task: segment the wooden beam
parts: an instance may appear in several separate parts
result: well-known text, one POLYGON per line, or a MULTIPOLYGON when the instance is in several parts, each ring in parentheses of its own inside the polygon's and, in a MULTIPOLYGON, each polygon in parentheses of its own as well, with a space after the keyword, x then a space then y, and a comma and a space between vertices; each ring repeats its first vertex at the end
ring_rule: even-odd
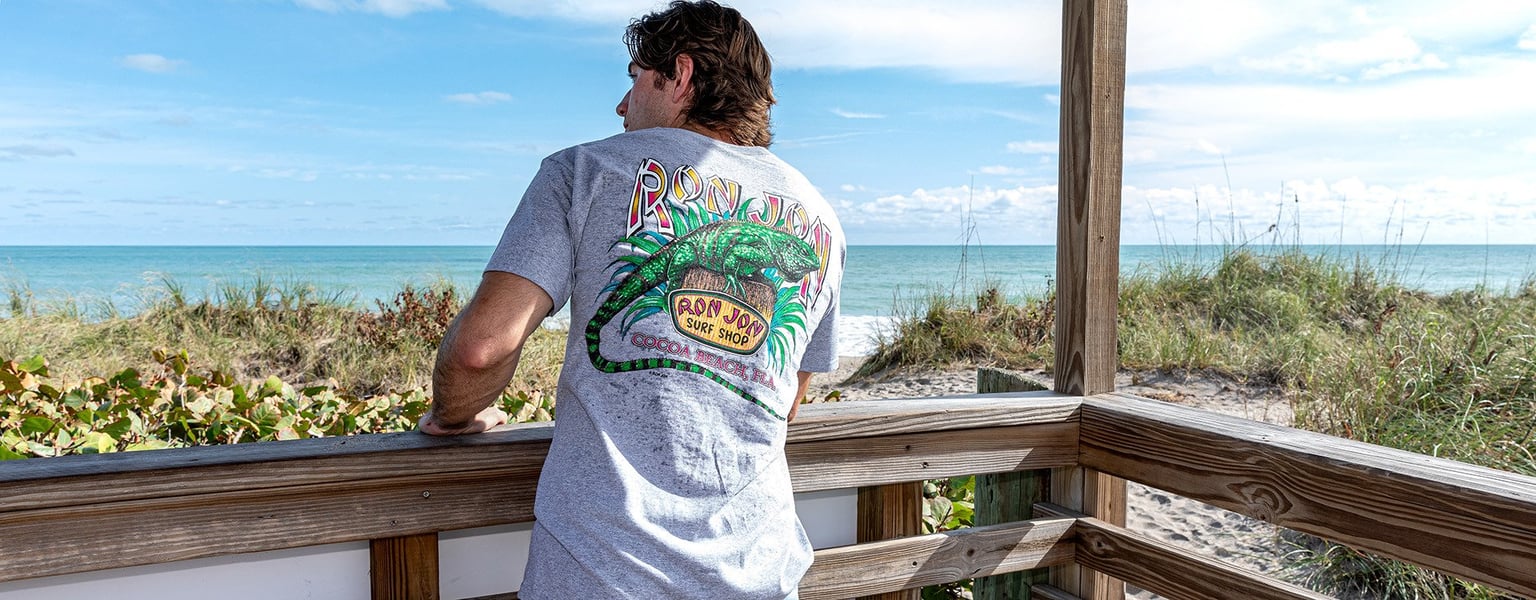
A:
MULTIPOLYGON (((0 462, 0 540, 19 551, 0 553, 0 581, 4 581, 231 554, 420 534, 533 520, 533 495, 552 432, 549 424, 527 424, 480 435, 444 438, 408 433, 0 462)), ((1070 464, 1076 460, 1077 398, 1003 402, 990 399, 942 399, 931 402, 871 402, 852 410, 810 404, 801 409, 809 431, 798 433, 800 419, 792 426, 788 451, 792 479, 799 491, 887 484, 966 474, 975 469, 1003 471, 1070 464), (1040 424, 954 430, 950 417, 976 428, 989 415, 1004 415, 1004 422, 1040 424)))
MULTIPOLYGON (((1033 470, 1007 473, 980 474, 976 475, 974 525, 981 526, 1028 520, 1034 517, 1032 510, 1033 505, 1046 499, 1050 470, 1033 470)), ((973 584, 973 594, 976 600, 1019 600, 1031 598, 1031 589, 1034 584, 1043 583, 1048 577, 1048 569, 1037 569, 1031 571, 979 578, 973 584)), ((977 392, 983 394, 1043 390, 1048 387, 1018 373, 995 368, 983 367, 977 369, 977 392)))
POLYGON ((839 599, 947 583, 975 577, 1050 566, 1070 560, 1074 549, 1069 533, 1074 519, 1040 519, 1032 521, 966 529, 817 551, 813 565, 801 582, 799 595, 802 600, 839 599))
POLYGON ((436 533, 370 540, 370 562, 371 600, 439 600, 438 537, 436 533))
MULTIPOLYGON (((1118 362, 1117 345, 1118 268, 1125 70, 1127 0, 1063 0, 1063 15, 1058 204, 1057 278, 1058 305, 1055 329, 1054 385, 1057 392, 1076 395, 1090 395, 1113 391, 1118 362)), ((1077 510, 1118 523, 1124 523, 1124 482, 1087 469, 1058 469, 1051 483, 1052 498, 1077 510)), ((1123 600, 1124 583, 1071 565, 1052 570, 1051 584, 1087 600, 1123 600)))
POLYGON ((1049 423, 1076 422, 1079 399, 1045 391, 1002 394, 966 395, 930 398, 808 404, 801 407, 799 415, 789 428, 788 443, 914 433, 924 433, 1049 423))
POLYGON ((1235 598, 1262 600, 1324 600, 1330 597, 1192 553, 1185 549, 1152 539, 1090 517, 1077 519, 1073 529, 1077 542, 1075 557, 1077 563, 1124 580, 1136 582, 1137 586, 1165 597, 1195 600, 1229 600, 1235 598))
POLYGON ((1031 587, 1031 600, 1080 600, 1078 597, 1047 584, 1037 584, 1031 587))
MULTIPOLYGON (((914 536, 922 534, 922 504, 924 500, 922 492, 923 482, 910 482, 882 486, 862 487, 858 489, 856 523, 856 539, 859 544, 914 536)), ((921 589, 909 589, 863 596, 861 600, 921 600, 921 589)))
POLYGON ((1286 527, 1531 597, 1536 597, 1536 478, 1461 463, 1120 394, 1084 402, 1082 420, 1082 462, 1087 466, 1286 527))
MULTIPOLYGON (((1098 516, 1118 525, 1124 525, 1126 516, 1126 480, 1083 467, 1064 467, 1051 470, 1050 501, 1079 514, 1098 516)), ((1085 600, 1123 600, 1125 586, 1123 581, 1093 570, 1077 563, 1052 568, 1049 579, 1049 584, 1085 600)))
POLYGON ((1006 427, 797 443, 786 446, 794 490, 800 492, 878 485, 966 475, 978 472, 1007 472, 1075 464, 1077 453, 1077 424, 1063 423, 1006 427))
POLYGON ((1125 60, 1126 0, 1064 0, 1058 207, 1057 274, 1057 309, 1054 350, 1056 391, 1077 396, 1113 391, 1117 366, 1116 337, 1125 60))

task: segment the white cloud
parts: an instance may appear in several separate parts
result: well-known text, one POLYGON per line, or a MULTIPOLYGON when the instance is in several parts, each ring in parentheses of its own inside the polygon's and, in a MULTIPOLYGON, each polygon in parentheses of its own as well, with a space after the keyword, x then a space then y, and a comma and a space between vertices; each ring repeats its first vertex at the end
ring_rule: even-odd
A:
POLYGON ((832 108, 831 112, 840 117, 847 119, 881 119, 886 118, 886 115, 874 113, 846 111, 840 108, 832 108))
POLYGON ((1019 176, 1032 174, 1036 172, 1027 169, 998 165, 992 165, 990 166, 984 166, 978 169, 979 173, 986 175, 1013 176, 1019 176))
MULTIPOLYGON (((1254 70, 1315 76, 1327 79, 1339 79, 1363 70, 1378 77, 1429 67, 1421 64, 1425 59, 1421 46, 1403 29, 1385 29, 1360 38, 1323 41, 1293 49, 1269 58, 1244 58, 1239 61, 1242 66, 1254 70)), ((1443 68, 1445 64, 1429 54, 1427 60, 1443 68)))
POLYGON ((843 184, 839 187, 840 191, 849 193, 854 192, 865 191, 865 187, 861 185, 849 184, 843 184))
POLYGON ((1016 141, 1007 143, 1006 150, 1011 153, 1028 154, 1058 154, 1059 142, 1029 141, 1016 141))
POLYGON ((72 157, 76 155, 70 147, 54 144, 14 144, 16 145, 0 146, 0 161, 15 161, 32 158, 72 157))
POLYGON ((445 10, 449 8, 447 0, 294 0, 298 6, 331 13, 346 12, 360 12, 385 15, 391 17, 403 17, 417 12, 433 10, 445 10))
POLYGON ((1379 79, 1399 74, 1423 70, 1442 70, 1448 68, 1448 65, 1434 54, 1424 54, 1414 59, 1392 61, 1367 69, 1362 73, 1362 77, 1367 80, 1379 79))
MULTIPOLYGON (((1528 243, 1528 224, 1536 219, 1536 179, 1525 177, 1482 179, 1433 178, 1399 185, 1388 185, 1350 177, 1329 181, 1319 179, 1286 181, 1277 189, 1267 191, 1206 185, 1155 187, 1125 186, 1122 190, 1122 242, 1127 244, 1254 243, 1374 244, 1399 242, 1462 243, 1473 240, 1495 243, 1528 243)), ((848 205, 838 212, 844 224, 934 237, 932 231, 953 224, 958 233, 968 206, 988 243, 1050 243, 1055 237, 1057 187, 1050 185, 1024 185, 1008 188, 962 186, 915 190, 848 205)))
POLYGON ((160 74, 172 72, 184 66, 186 62, 182 60, 169 59, 161 55, 144 53, 128 55, 119 58, 118 63, 125 67, 146 72, 160 74))
POLYGON ((1518 48, 1526 50, 1536 51, 1536 24, 1533 24, 1522 34, 1517 43, 1518 48))
POLYGON ((461 93, 444 96, 444 100, 456 103, 474 105, 486 105, 507 102, 513 99, 512 96, 506 93, 494 91, 484 91, 475 93, 461 93))

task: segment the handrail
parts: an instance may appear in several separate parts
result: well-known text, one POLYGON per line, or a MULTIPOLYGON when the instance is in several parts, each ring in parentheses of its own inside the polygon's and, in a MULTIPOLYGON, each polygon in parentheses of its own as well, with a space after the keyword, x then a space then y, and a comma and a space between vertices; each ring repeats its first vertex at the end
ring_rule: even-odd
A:
MULTIPOLYGON (((975 473, 1081 466, 1146 484, 1290 527, 1530 596, 1536 591, 1536 479, 1119 394, 1085 398, 1034 392, 900 401, 807 405, 791 429, 787 455, 797 492, 874 485, 975 473)), ((552 430, 548 424, 524 424, 479 436, 445 439, 408 433, 20 461, 0 463, 0 537, 11 551, 0 555, 0 581, 245 552, 411 535, 531 520, 533 491, 552 430)), ((1226 590, 1258 590, 1255 597, 1310 598, 1314 595, 1153 542, 1131 531, 1040 504, 1034 520, 822 550, 801 591, 807 599, 893 591, 954 579, 1074 562, 1153 591, 1219 599, 1226 590)))
POLYGON ((1286 527, 1528 596, 1536 596, 1536 478, 1413 453, 1116 393, 1084 400, 1081 420, 1081 461, 1085 466, 1286 527))
MULTIPOLYGON (((509 426, 484 435, 443 438, 403 433, 0 462, 0 536, 9 548, 28 548, 27 552, 0 552, 0 582, 202 557, 419 534, 531 521, 534 492, 553 428, 547 423, 509 426)), ((1028 392, 1001 397, 961 397, 923 401, 808 405, 793 425, 786 452, 796 491, 812 491, 963 475, 977 468, 1002 471, 1070 465, 1077 460, 1077 399, 1028 392)))

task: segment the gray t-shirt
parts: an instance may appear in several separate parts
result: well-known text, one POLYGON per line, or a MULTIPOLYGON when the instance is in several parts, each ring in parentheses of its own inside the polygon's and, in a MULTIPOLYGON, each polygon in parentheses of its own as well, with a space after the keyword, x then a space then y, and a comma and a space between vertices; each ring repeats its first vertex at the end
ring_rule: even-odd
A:
POLYGON ((569 299, 572 326, 559 385, 555 435, 537 491, 535 531, 521 596, 526 599, 633 598, 781 599, 792 596, 813 555, 796 515, 783 450, 787 415, 796 398, 796 371, 826 372, 836 368, 835 331, 845 248, 842 229, 828 204, 801 174, 765 149, 729 145, 683 129, 659 128, 631 132, 564 150, 547 158, 518 206, 487 269, 525 276, 550 294, 557 310, 569 299))

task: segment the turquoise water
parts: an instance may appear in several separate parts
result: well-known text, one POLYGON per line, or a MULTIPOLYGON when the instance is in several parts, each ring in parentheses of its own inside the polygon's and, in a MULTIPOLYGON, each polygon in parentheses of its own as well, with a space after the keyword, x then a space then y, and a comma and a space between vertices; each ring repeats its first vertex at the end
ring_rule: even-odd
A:
MULTIPOLYGON (((311 284, 327 295, 337 295, 370 307, 375 299, 388 299, 405 284, 425 285, 445 279, 471 291, 492 247, 335 247, 182 247, 160 246, 117 247, 79 246, 75 247, 0 247, 0 293, 9 288, 27 288, 41 301, 73 299, 89 306, 109 301, 124 313, 132 313, 146 295, 165 290, 162 280, 175 280, 189 295, 217 294, 222 284, 246 285, 258 277, 279 285, 311 284)), ((1016 296, 1041 293, 1054 275, 1054 246, 855 246, 849 248, 843 306, 844 315, 862 317, 889 315, 895 302, 934 290, 965 292, 992 282, 1016 296)), ((1363 261, 1408 286, 1436 293, 1484 285, 1496 291, 1514 288, 1536 273, 1536 245, 1502 246, 1443 245, 1408 247, 1374 246, 1304 246, 1305 251, 1363 261)), ((1121 272, 1130 273, 1173 261, 1209 264, 1221 255, 1221 248, 1185 246, 1122 246, 1121 272)))

